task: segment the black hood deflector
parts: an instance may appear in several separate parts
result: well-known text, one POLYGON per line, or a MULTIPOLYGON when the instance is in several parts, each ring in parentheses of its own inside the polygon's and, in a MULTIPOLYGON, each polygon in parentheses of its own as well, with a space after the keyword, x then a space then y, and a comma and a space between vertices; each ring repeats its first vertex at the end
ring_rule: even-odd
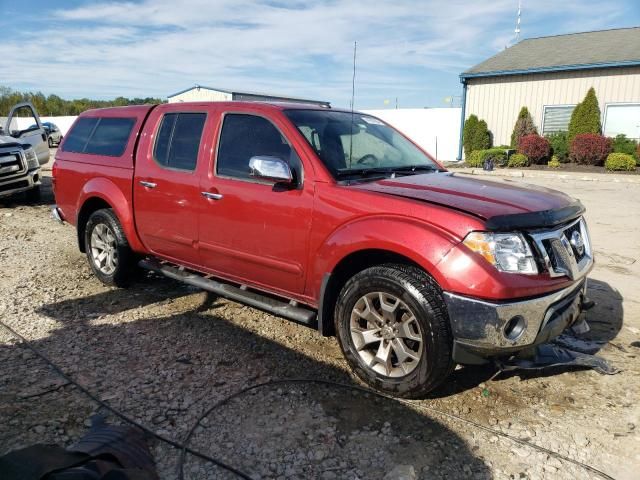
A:
POLYGON ((576 200, 568 206, 556 209, 547 210, 536 212, 530 212, 495 216, 486 220, 486 228, 491 231, 523 230, 541 228, 551 228, 568 222, 577 218, 585 212, 585 208, 579 200, 576 200))

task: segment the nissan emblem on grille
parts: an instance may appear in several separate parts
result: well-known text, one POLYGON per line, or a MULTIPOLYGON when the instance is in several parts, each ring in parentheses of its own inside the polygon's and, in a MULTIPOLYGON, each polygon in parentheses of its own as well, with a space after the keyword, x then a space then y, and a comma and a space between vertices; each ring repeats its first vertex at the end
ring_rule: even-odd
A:
POLYGON ((582 256, 584 253, 584 242, 581 235, 579 231, 576 230, 572 233, 570 243, 575 249, 579 256, 582 256))

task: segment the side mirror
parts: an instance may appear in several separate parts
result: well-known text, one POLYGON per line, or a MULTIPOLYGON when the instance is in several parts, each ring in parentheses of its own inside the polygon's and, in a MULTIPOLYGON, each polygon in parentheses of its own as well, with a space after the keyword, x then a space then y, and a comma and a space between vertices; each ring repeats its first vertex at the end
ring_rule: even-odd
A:
POLYGON ((249 160, 250 174, 253 177, 275 182, 275 183, 286 184, 293 184, 293 176, 289 165, 283 160, 277 157, 269 156, 254 156, 249 160))

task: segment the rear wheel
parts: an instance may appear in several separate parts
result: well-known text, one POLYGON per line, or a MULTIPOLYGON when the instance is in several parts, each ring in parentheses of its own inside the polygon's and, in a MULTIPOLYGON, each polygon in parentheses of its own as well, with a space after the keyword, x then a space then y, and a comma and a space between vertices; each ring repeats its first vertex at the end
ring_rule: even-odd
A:
POLYGON ((129 246, 120 223, 112 209, 100 209, 91 214, 85 228, 85 247, 90 266, 97 277, 106 285, 125 286, 129 278, 135 262, 135 256, 129 246))
POLYGON ((345 284, 336 305, 335 314, 336 329, 341 348, 353 372, 373 388, 397 396, 412 398, 423 396, 438 387, 451 372, 453 364, 451 357, 452 339, 447 313, 439 288, 435 281, 418 268, 395 264, 388 264, 370 268, 358 273, 345 284))

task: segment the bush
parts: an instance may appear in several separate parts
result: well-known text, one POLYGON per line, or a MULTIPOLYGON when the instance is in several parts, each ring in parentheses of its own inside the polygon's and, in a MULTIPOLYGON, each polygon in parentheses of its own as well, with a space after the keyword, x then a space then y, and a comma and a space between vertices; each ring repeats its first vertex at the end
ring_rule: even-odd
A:
POLYGON ((473 151, 466 160, 466 164, 471 167, 483 167, 486 161, 490 160, 494 162, 494 166, 505 166, 506 162, 506 156, 504 150, 500 148, 490 148, 492 149, 477 150, 473 151))
POLYGON ((553 155, 551 159, 548 163, 547 166, 550 168, 559 168, 561 164, 557 156, 555 155, 553 155))
POLYGON ((511 148, 517 148, 522 137, 528 135, 537 134, 538 132, 533 121, 531 116, 526 106, 523 106, 520 111, 513 130, 511 137, 511 148))
POLYGON ((606 159, 605 164, 605 169, 612 171, 635 171, 636 166, 636 162, 632 155, 627 154, 623 153, 610 153, 606 159))
POLYGON ((562 163, 565 163, 569 161, 569 149, 568 134, 564 131, 560 131, 547 135, 546 137, 549 142, 551 149, 551 154, 557 157, 558 161, 562 163))
POLYGON ((602 165, 611 151, 611 139, 600 135, 588 133, 586 134, 578 134, 571 143, 570 152, 570 158, 578 164, 595 165, 602 165))
POLYGON ((597 98, 592 86, 588 91, 583 101, 576 106, 572 113, 568 130, 568 135, 569 143, 572 142, 576 135, 586 133, 600 134, 601 130, 600 111, 597 98))
POLYGON ((640 167, 640 142, 636 150, 636 154, 635 156, 637 165, 639 165, 640 167))
POLYGON ((483 166, 485 162, 489 160, 493 162, 495 166, 502 167, 506 166, 506 155, 503 148, 491 148, 491 149, 482 150, 480 159, 481 161, 481 166, 483 166))
POLYGON ((528 157, 531 162, 538 164, 542 162, 550 156, 550 145, 547 139, 536 134, 531 135, 526 135, 521 138, 518 147, 518 153, 521 153, 528 157))
POLYGON ((465 154, 465 157, 469 157, 474 150, 481 150, 490 148, 491 144, 491 136, 486 123, 484 120, 479 120, 476 115, 472 115, 464 122, 463 133, 463 146, 465 154))
POLYGON ((473 167, 482 167, 482 162, 481 158, 482 150, 473 150, 470 155, 466 156, 465 162, 468 166, 473 167))
POLYGON ((516 153, 511 155, 508 161, 508 167, 512 168, 529 167, 529 160, 526 155, 520 153, 516 153))
POLYGON ((622 153, 630 155, 635 156, 638 145, 636 141, 632 139, 627 138, 625 134, 618 134, 612 141, 612 149, 613 153, 622 153))

